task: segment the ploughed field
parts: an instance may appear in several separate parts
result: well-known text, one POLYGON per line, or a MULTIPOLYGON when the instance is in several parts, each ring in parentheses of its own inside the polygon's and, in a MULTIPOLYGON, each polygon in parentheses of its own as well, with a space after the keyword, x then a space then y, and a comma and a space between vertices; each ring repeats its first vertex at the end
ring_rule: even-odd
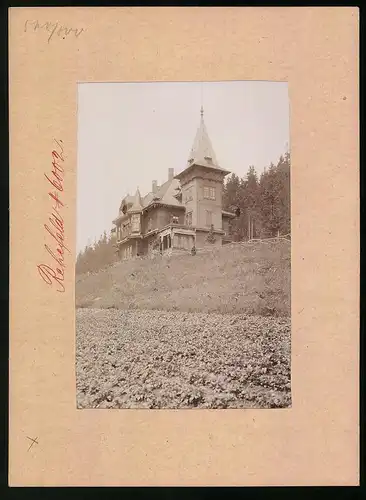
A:
POLYGON ((78 308, 76 312, 76 346, 77 408, 274 408, 291 406, 290 363, 290 318, 286 316, 266 316, 241 314, 226 314, 151 310, 78 308))

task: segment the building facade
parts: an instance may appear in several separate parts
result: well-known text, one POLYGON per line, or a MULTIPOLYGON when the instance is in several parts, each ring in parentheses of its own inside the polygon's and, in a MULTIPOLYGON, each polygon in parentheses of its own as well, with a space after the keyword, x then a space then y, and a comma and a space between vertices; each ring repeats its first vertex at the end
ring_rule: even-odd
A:
POLYGON ((118 217, 113 221, 117 252, 120 258, 124 259, 151 254, 155 252, 168 253, 178 250, 191 251, 192 247, 199 249, 209 244, 220 245, 231 242, 231 221, 236 214, 222 210, 222 200, 224 179, 230 172, 219 166, 205 125, 203 109, 201 107, 201 119, 186 166, 183 171, 175 176, 173 167, 168 169, 168 180, 159 187, 156 181, 152 181, 152 189, 146 196, 142 197, 138 188, 134 196, 127 195, 121 202, 118 217))

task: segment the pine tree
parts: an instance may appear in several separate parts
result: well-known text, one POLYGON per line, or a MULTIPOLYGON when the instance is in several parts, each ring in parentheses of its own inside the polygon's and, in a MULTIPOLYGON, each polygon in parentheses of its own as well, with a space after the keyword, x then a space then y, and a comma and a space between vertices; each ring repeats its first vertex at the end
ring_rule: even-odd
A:
POLYGON ((244 194, 246 214, 246 235, 248 239, 254 237, 254 232, 256 221, 258 218, 258 205, 259 201, 258 196, 259 196, 258 185, 258 177, 256 172, 254 166, 250 166, 247 174, 244 189, 244 194))
POLYGON ((259 179, 254 166, 249 167, 246 177, 241 179, 234 174, 229 177, 224 187, 223 194, 223 206, 224 210, 234 211, 237 206, 240 210, 240 216, 232 221, 232 233, 234 241, 252 237, 259 237, 263 238, 276 236, 278 232, 283 235, 289 233, 291 228, 290 219, 290 156, 287 151, 278 161, 277 165, 271 163, 262 173, 259 179))
POLYGON ((108 237, 106 232, 104 232, 99 239, 95 241, 93 245, 88 244, 83 251, 80 251, 77 257, 75 270, 77 274, 83 274, 89 272, 96 272, 113 263, 116 261, 116 253, 112 236, 108 237))

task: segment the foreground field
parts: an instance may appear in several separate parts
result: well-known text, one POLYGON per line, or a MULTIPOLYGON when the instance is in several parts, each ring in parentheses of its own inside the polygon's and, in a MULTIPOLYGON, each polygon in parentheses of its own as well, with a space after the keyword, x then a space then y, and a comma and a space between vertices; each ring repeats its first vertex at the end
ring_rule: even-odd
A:
POLYGON ((127 310, 80 308, 76 314, 76 345, 77 401, 78 408, 268 408, 287 407, 291 405, 290 378, 290 319, 286 317, 249 316, 242 314, 189 313, 147 310, 127 310))

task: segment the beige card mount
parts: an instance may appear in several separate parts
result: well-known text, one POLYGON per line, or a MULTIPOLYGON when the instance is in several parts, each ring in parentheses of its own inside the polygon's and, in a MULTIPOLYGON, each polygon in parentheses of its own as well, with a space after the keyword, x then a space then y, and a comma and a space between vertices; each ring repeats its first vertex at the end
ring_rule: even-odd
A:
POLYGON ((359 256, 358 9, 350 8, 66 8, 12 8, 9 12, 10 81, 10 220, 11 226, 10 291, 10 385, 9 482, 11 486, 43 486, 228 485, 251 486, 286 485, 357 485, 359 481, 358 379, 359 369, 359 256), (232 80, 288 82, 290 114, 291 182, 291 243, 292 407, 280 409, 172 410, 79 410, 76 406, 75 350, 75 269, 78 144, 78 84, 87 82, 228 81, 232 80), (46 245, 55 252, 62 265, 54 267, 46 245), (58 194, 56 199, 49 195, 51 182, 58 194), (50 224, 59 236, 51 237, 46 224, 50 224))

